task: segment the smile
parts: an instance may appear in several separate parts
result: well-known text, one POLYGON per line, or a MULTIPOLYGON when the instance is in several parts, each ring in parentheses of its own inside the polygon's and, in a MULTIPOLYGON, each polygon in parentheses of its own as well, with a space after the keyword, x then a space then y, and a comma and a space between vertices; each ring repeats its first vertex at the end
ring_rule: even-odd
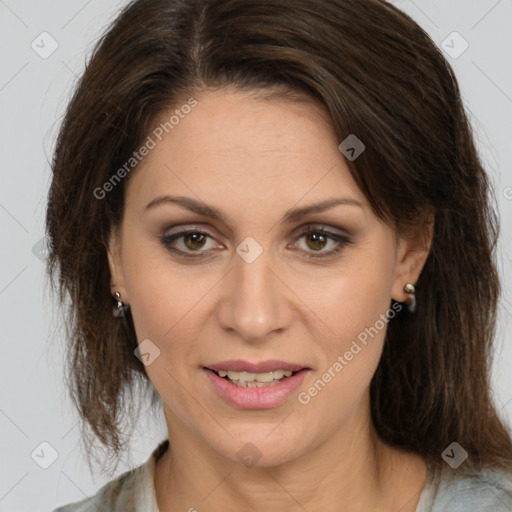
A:
POLYGON ((221 370, 216 373, 222 378, 224 378, 233 384, 242 387, 269 387, 278 384, 282 380, 292 376, 295 372, 288 370, 277 370, 261 373, 245 372, 247 371, 238 372, 230 370, 221 370))
POLYGON ((284 403, 297 392, 305 377, 312 370, 308 368, 300 368, 295 365, 294 369, 279 369, 260 372, 238 371, 203 367, 204 372, 208 378, 209 384, 215 395, 228 404, 234 407, 244 409, 264 409, 278 407, 284 403))

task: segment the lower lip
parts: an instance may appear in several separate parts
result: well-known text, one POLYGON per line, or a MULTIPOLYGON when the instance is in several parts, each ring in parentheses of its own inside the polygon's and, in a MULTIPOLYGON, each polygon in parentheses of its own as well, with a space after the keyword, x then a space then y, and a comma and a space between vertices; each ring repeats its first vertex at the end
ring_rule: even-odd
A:
POLYGON ((306 375, 310 370, 304 369, 272 386, 250 388, 237 386, 226 379, 219 377, 214 371, 203 368, 217 392, 224 401, 233 406, 246 409, 263 409, 276 407, 284 403, 299 387, 302 383, 306 375))

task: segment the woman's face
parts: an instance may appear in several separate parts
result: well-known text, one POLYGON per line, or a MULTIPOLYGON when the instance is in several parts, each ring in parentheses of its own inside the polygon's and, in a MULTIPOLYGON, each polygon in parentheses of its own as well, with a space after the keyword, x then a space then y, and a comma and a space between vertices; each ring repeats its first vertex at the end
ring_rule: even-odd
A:
MULTIPOLYGON (((155 144, 127 184, 125 213, 118 238, 113 238, 108 255, 116 291, 121 291, 123 301, 130 305, 147 374, 163 401, 171 442, 189 439, 212 456, 263 466, 282 463, 307 453, 330 439, 353 435, 369 418, 369 385, 380 358, 387 324, 397 312, 391 308, 391 298, 405 301, 404 284, 416 281, 427 254, 416 251, 377 218, 350 175, 326 113, 314 103, 255 99, 239 91, 224 89, 202 93, 196 106, 160 140, 152 134, 155 144), (249 379, 249 387, 243 387, 213 373, 212 369, 229 371, 252 370, 261 375, 228 373, 227 377, 249 379), (259 387, 253 382, 284 377, 277 385, 259 387), (302 370, 290 377, 270 370, 302 370), (155 199, 167 196, 181 199, 176 201, 155 199), (197 234, 178 234, 189 229, 197 234)), ((171 112, 162 117, 163 123, 171 117, 171 112)))

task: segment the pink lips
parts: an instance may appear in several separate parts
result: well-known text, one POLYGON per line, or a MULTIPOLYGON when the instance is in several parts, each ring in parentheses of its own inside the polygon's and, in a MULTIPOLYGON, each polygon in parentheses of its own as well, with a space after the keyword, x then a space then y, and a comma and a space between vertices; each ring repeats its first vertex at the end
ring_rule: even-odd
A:
POLYGON ((284 403, 301 385, 305 377, 311 370, 303 366, 276 360, 271 360, 258 363, 251 363, 241 360, 232 360, 209 365, 203 369, 214 389, 224 401, 235 407, 246 409, 263 409, 276 407, 284 403), (290 377, 284 378, 276 385, 265 387, 254 387, 250 388, 237 386, 226 379, 221 377, 214 372, 221 370, 244 371, 254 373, 262 373, 279 369, 292 371, 296 373, 290 377))

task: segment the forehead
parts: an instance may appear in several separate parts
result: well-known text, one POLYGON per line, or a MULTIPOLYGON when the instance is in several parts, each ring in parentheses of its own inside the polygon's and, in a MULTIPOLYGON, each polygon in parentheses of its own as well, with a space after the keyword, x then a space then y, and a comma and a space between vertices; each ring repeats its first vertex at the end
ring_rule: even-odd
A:
POLYGON ((338 147, 339 143, 326 110, 314 101, 292 101, 287 98, 258 99, 246 92, 220 89, 206 92, 196 97, 197 105, 186 114, 182 114, 178 123, 171 129, 166 124, 178 106, 161 115, 154 126, 167 126, 160 140, 150 133, 156 143, 132 177, 129 189, 136 189, 138 198, 150 199, 165 192, 195 194, 199 197, 229 197, 234 201, 258 201, 263 196, 272 197, 277 201, 295 202, 305 195, 311 200, 328 195, 348 194, 364 202, 364 197, 353 180, 338 147))

